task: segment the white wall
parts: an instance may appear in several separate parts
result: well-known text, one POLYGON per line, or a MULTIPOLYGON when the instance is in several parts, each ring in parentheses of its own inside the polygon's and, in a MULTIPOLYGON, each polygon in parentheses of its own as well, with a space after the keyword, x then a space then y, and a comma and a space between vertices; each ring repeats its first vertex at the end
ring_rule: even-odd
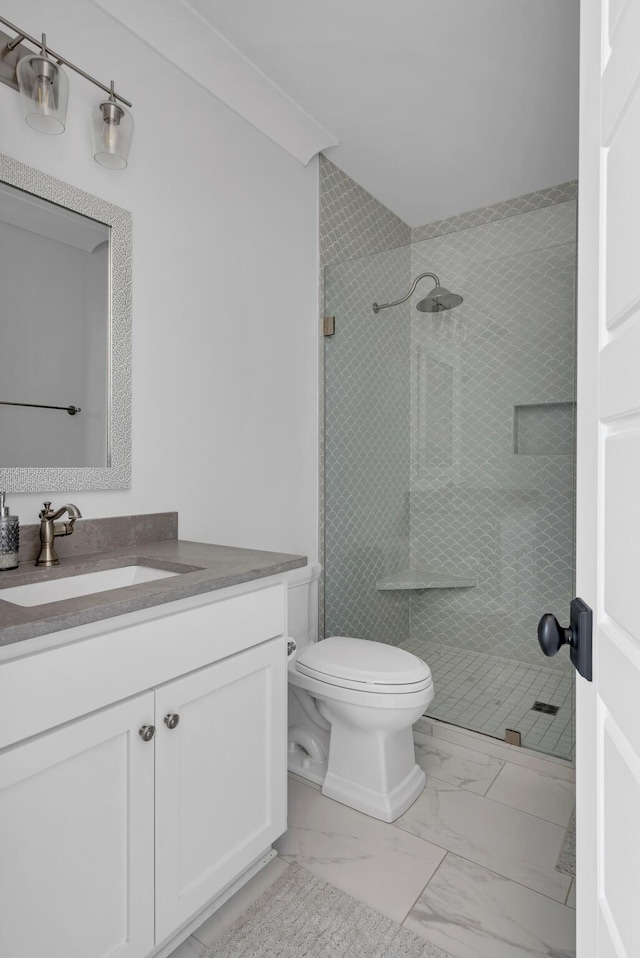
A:
MULTIPOLYGON (((91 159, 89 109, 100 97, 99 90, 72 73, 68 126, 63 137, 47 137, 30 130, 21 117, 18 94, 0 84, 0 151, 132 211, 134 224, 133 361, 133 477, 130 491, 56 494, 53 504, 72 499, 88 518, 178 509, 182 538, 317 555, 317 163, 304 168, 86 0, 6 0, 2 14, 36 36, 45 31, 52 47, 106 83, 113 77, 122 94, 133 101, 136 130, 130 165, 124 173, 105 171, 91 159)), ((12 495, 11 504, 23 523, 36 521, 42 496, 12 495)))

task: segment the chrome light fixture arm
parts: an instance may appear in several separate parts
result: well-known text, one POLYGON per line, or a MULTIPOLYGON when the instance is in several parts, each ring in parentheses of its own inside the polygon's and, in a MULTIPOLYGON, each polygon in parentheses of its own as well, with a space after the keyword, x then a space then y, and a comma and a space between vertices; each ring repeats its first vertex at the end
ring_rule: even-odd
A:
POLYGON ((429 272, 423 272, 417 276, 409 291, 405 296, 398 300, 393 302, 380 304, 376 303, 372 304, 373 312, 377 314, 382 309, 399 305, 407 301, 413 294, 420 280, 424 278, 429 277, 434 280, 436 287, 441 286, 440 281, 436 274, 429 272))
MULTIPOLYGON (((104 84, 53 50, 47 45, 29 34, 6 19, 0 16, 0 23, 18 35, 14 39, 9 41, 5 46, 6 50, 11 51, 25 39, 44 54, 49 56, 59 64, 63 64, 116 99, 132 108, 132 103, 119 94, 114 92, 111 85, 104 84)), ((17 89, 17 83, 10 84, 17 89)), ((1 75, 0 79, 4 79, 1 75)))
POLYGON ((96 162, 108 169, 122 170, 127 167, 134 127, 133 118, 124 105, 131 107, 132 103, 116 92, 113 80, 108 87, 49 47, 44 32, 40 41, 1 16, 0 22, 18 35, 12 37, 0 30, 0 81, 19 91, 26 123, 41 134, 58 135, 65 131, 70 79, 61 67, 62 63, 107 94, 109 98, 96 105, 92 115, 93 153, 96 162), (23 45, 24 39, 39 48, 36 54, 23 45))

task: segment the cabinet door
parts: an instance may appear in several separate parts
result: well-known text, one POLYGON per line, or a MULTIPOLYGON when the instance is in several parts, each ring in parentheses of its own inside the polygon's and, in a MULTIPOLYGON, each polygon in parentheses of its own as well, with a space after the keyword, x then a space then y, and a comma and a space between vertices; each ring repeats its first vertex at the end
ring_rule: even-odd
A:
POLYGON ((154 744, 143 742, 137 731, 141 725, 153 723, 153 693, 148 693, 0 752, 0 955, 10 958, 139 958, 153 949, 153 822, 154 744))
POLYGON ((286 641, 280 637, 156 689, 156 724, 158 729, 156 751, 156 939, 158 943, 206 904, 267 849, 286 828, 286 641), (179 724, 171 731, 163 720, 169 715, 179 715, 179 724))

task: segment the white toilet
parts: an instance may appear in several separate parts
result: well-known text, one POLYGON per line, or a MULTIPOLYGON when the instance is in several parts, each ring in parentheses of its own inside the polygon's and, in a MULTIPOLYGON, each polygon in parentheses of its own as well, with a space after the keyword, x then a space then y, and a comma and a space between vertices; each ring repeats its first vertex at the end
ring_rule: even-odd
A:
POLYGON ((417 798, 425 786, 425 773, 416 765, 412 726, 431 702, 434 693, 430 670, 426 663, 408 652, 382 643, 336 635, 319 642, 317 621, 319 565, 311 565, 288 573, 288 594, 289 634, 295 641, 298 649, 289 662, 289 719, 288 764, 291 771, 321 785, 323 794, 383 821, 394 822, 417 798))

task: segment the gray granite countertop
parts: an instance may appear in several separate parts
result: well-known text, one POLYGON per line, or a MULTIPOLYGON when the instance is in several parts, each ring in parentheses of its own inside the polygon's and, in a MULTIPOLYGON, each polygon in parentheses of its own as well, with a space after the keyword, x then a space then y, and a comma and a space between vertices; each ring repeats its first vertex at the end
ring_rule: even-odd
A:
POLYGON ((13 571, 0 573, 0 647, 28 639, 106 619, 284 572, 306 565, 307 557, 172 539, 161 541, 138 543, 97 553, 75 554, 60 558, 60 565, 46 570, 26 563, 13 571), (3 589, 38 581, 103 570, 132 564, 147 565, 181 573, 167 578, 36 606, 22 606, 2 600, 3 589))

